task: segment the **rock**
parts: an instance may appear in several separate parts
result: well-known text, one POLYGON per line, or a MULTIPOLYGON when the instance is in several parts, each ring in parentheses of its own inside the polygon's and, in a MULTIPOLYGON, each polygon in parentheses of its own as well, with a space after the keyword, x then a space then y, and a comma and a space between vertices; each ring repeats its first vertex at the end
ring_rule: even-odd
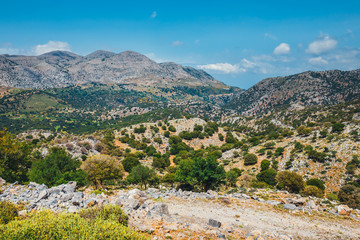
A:
POLYGON ((350 216, 350 215, 352 211, 347 205, 340 205, 336 207, 337 211, 337 214, 346 216, 350 216))
POLYGON ((63 191, 66 193, 73 193, 75 191, 77 183, 75 181, 71 181, 67 183, 64 187, 63 191))
POLYGON ((317 207, 314 201, 312 200, 311 200, 307 202, 306 206, 311 209, 316 209, 317 207))
POLYGON ((69 213, 75 213, 79 211, 79 209, 75 206, 70 206, 68 210, 69 213))
POLYGON ((213 227, 217 227, 217 228, 221 227, 221 222, 217 221, 213 219, 209 219, 208 225, 212 226, 213 227))
POLYGON ((72 193, 65 193, 67 194, 62 194, 60 198, 60 201, 65 202, 67 202, 73 198, 74 194, 72 193))
POLYGON ((148 213, 148 216, 170 216, 170 215, 167 204, 163 203, 156 203, 151 209, 148 213))
POLYGON ((82 192, 75 192, 73 198, 71 200, 72 204, 78 206, 82 203, 84 195, 82 192))
POLYGON ((264 202, 266 203, 264 204, 270 204, 268 205, 276 206, 282 203, 279 201, 273 200, 269 200, 264 202))
POLYGON ((39 200, 46 199, 48 195, 48 194, 47 190, 42 190, 44 191, 41 191, 36 202, 41 201, 39 200))
POLYGON ((283 207, 284 209, 295 210, 296 209, 296 205, 294 204, 284 204, 283 207))
POLYGON ((6 183, 6 181, 2 178, 0 176, 0 186, 3 185, 7 184, 6 183))

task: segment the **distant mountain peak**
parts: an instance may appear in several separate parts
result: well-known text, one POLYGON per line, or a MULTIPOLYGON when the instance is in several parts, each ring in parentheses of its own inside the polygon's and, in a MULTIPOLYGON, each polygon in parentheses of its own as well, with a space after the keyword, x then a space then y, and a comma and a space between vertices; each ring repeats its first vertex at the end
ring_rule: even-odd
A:
POLYGON ((278 108, 293 108, 293 106, 302 106, 331 105, 353 100, 360 97, 360 68, 359 70, 347 71, 334 70, 314 72, 310 71, 283 77, 268 78, 261 81, 231 100, 226 106, 231 108, 242 114, 251 116, 268 112, 278 108))
POLYGON ((74 53, 66 51, 55 51, 46 53, 39 56, 14 56, 2 55, 0 63, 0 85, 9 87, 28 88, 53 88, 76 85, 86 84, 94 82, 108 84, 122 84, 152 86, 174 86, 178 85, 201 86, 210 86, 218 88, 227 87, 203 71, 189 67, 185 67, 175 63, 167 63, 159 64, 142 54, 132 51, 125 51, 117 54, 112 52, 102 50, 98 50, 83 57, 74 53))

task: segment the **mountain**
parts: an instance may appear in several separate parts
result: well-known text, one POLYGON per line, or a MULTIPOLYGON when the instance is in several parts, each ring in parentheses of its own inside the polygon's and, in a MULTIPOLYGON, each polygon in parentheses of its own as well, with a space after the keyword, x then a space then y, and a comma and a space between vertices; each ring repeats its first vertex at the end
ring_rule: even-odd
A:
POLYGON ((278 77, 265 79, 245 91, 240 93, 226 104, 226 108, 231 108, 244 115, 251 116, 259 114, 263 114, 269 111, 273 111, 277 108, 301 109, 307 106, 324 105, 332 105, 360 98, 360 69, 356 70, 348 71, 333 70, 317 72, 309 71, 302 73, 284 77, 278 77))
POLYGON ((127 51, 117 54, 110 52, 100 50, 85 56, 81 56, 70 52, 62 51, 55 51, 36 56, 0 55, 0 85, 7 87, 39 89, 65 87, 69 86, 84 85, 91 83, 114 84, 127 84, 137 86, 154 86, 161 87, 184 86, 205 86, 219 88, 227 88, 226 85, 218 81, 204 71, 195 69, 190 67, 185 67, 175 63, 158 63, 141 54, 131 51, 127 51))

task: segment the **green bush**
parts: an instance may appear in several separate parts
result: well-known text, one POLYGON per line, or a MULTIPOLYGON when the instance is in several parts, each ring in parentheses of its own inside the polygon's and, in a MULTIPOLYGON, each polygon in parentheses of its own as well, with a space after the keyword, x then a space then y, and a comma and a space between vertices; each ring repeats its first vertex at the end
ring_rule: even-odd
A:
POLYGON ((335 200, 336 202, 338 199, 337 194, 333 193, 328 193, 326 197, 330 200, 333 201, 335 200))
POLYGON ((244 161, 244 165, 255 165, 257 163, 258 157, 254 154, 247 154, 246 156, 245 154, 244 161))
POLYGON ((269 169, 270 165, 271 164, 269 160, 263 160, 261 163, 261 171, 265 171, 265 170, 269 169))
POLYGON ((6 224, 11 221, 15 219, 18 215, 16 206, 13 203, 5 201, 0 201, 0 224, 6 224))
POLYGON ((171 125, 172 126, 169 126, 168 130, 171 132, 176 132, 176 128, 175 127, 171 125))
POLYGON ((125 226, 129 225, 128 224, 128 217, 123 211, 120 206, 114 205, 100 205, 102 206, 91 207, 86 209, 82 209, 79 213, 80 217, 87 219, 96 220, 94 219, 108 220, 112 220, 117 222, 125 226))
POLYGON ((268 185, 275 186, 276 184, 276 180, 275 180, 277 173, 277 171, 275 169, 271 168, 263 171, 262 171, 256 176, 259 181, 267 183, 268 185))
POLYGON ((133 240, 150 239, 142 234, 135 231, 112 219, 105 220, 100 218, 90 219, 84 219, 77 214, 64 213, 58 214, 51 211, 44 211, 40 212, 36 212, 29 214, 29 217, 23 220, 15 220, 5 225, 0 223, 0 239, 14 240, 23 239, 34 239, 45 240, 49 239, 53 240, 68 239, 76 240, 77 239, 90 239, 94 240, 96 239, 103 240, 112 239, 133 240))
POLYGON ((314 179, 310 179, 306 181, 306 185, 310 185, 318 187, 320 190, 324 191, 325 189, 325 187, 324 182, 319 179, 313 178, 314 179))
POLYGON ((339 200, 349 206, 349 207, 354 208, 360 209, 360 188, 357 187, 353 185, 347 184, 340 189, 338 196, 339 200))
POLYGON ((134 168, 136 166, 140 165, 140 161, 135 157, 131 156, 126 157, 122 162, 122 166, 123 165, 125 171, 127 172, 131 172, 132 168, 134 168))
POLYGON ((298 174, 294 172, 286 171, 281 171, 283 172, 279 172, 276 177, 277 187, 280 189, 284 189, 290 192, 297 193, 304 189, 305 185, 305 183, 301 175, 298 174))
POLYGON ((316 186, 312 185, 307 185, 302 192, 304 195, 309 196, 314 196, 320 198, 322 198, 324 196, 324 192, 316 186))

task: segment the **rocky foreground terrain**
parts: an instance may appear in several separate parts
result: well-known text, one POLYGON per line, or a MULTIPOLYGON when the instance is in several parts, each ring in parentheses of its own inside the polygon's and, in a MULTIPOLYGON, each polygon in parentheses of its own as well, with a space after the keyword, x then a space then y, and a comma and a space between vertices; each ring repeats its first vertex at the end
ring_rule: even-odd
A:
POLYGON ((8 184, 2 181, 0 200, 8 200, 14 203, 22 205, 24 210, 20 211, 19 215, 25 215, 30 211, 45 209, 50 209, 56 212, 77 212, 81 209, 100 204, 119 204, 129 216, 130 225, 140 231, 147 233, 154 239, 292 239, 358 239, 360 233, 359 210, 353 210, 344 205, 339 205, 336 201, 326 204, 319 199, 311 197, 304 198, 299 195, 290 194, 286 191, 264 190, 248 191, 244 189, 240 192, 228 194, 222 194, 212 191, 200 193, 178 190, 171 188, 161 190, 153 188, 142 191, 138 189, 108 191, 97 194, 89 189, 82 191, 76 190, 76 181, 50 188, 34 183, 29 183, 28 185, 8 184))

